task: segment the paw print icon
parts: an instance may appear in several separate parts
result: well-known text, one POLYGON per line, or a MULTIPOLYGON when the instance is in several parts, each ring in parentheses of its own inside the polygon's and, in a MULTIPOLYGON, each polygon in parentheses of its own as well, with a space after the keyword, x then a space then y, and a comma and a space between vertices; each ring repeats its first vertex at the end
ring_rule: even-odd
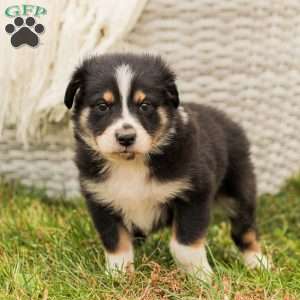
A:
POLYGON ((23 17, 16 17, 14 20, 14 24, 7 24, 5 27, 5 31, 9 34, 11 34, 11 42, 12 46, 17 48, 18 47, 24 44, 25 44, 32 47, 36 47, 39 43, 39 35, 45 31, 44 25, 40 24, 36 24, 35 18, 31 17, 27 17, 25 21, 25 23, 23 17))

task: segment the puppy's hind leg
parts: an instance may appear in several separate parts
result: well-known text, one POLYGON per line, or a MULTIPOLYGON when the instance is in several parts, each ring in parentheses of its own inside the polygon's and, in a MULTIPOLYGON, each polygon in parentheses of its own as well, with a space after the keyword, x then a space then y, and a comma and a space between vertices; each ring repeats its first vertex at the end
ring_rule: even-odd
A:
POLYGON ((242 253, 245 265, 249 268, 257 268, 262 267, 266 269, 270 268, 270 264, 268 261, 266 256, 262 254, 262 252, 258 237, 258 230, 256 224, 256 187, 255 176, 253 171, 253 167, 248 157, 243 160, 237 161, 229 173, 225 181, 225 188, 228 195, 233 199, 234 211, 230 216, 231 226, 231 234, 233 240, 242 253))

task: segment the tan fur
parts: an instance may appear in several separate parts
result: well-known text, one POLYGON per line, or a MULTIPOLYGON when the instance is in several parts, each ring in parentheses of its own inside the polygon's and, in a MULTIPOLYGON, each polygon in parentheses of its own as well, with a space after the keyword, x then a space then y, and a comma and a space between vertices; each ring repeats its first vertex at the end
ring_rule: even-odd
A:
POLYGON ((132 247, 132 242, 131 237, 129 233, 123 226, 119 226, 118 232, 119 230, 119 236, 118 245, 115 251, 111 252, 114 254, 120 254, 124 252, 128 252, 132 247))
POLYGON ((134 94, 134 98, 133 96, 134 101, 138 104, 142 103, 146 97, 145 93, 141 90, 137 90, 134 94))
POLYGON ((119 226, 119 236, 118 245, 116 250, 112 252, 107 252, 109 251, 105 250, 106 264, 109 270, 111 271, 118 270, 124 272, 133 272, 134 270, 134 253, 133 246, 130 234, 129 233, 123 226, 119 226))
POLYGON ((108 104, 112 104, 114 102, 114 98, 113 93, 109 90, 108 90, 102 94, 104 95, 102 96, 106 103, 107 102, 108 104))
MULTIPOLYGON (((107 127, 105 131, 100 136, 94 137, 87 125, 88 116, 90 112, 90 108, 86 108, 81 112, 80 119, 80 134, 87 144, 91 146, 96 151, 106 156, 106 158, 115 160, 119 158, 127 159, 131 159, 140 154, 146 154, 149 152, 159 152, 159 147, 167 143, 173 134, 172 127, 168 132, 167 128, 168 120, 167 112, 163 108, 159 108, 158 112, 160 116, 160 127, 156 134, 152 138, 136 120, 129 115, 125 120, 121 119, 107 127), (135 144, 131 148, 129 153, 122 153, 123 147, 118 144, 115 138, 115 132, 123 127, 124 123, 128 123, 133 126, 137 133, 137 139, 135 144)), ((112 95, 107 94, 106 96, 108 101, 112 95)), ((108 91, 103 94, 110 92, 108 91)))
POLYGON ((261 251, 261 248, 259 242, 257 241, 257 237, 255 232, 253 231, 248 231, 248 232, 244 234, 242 239, 245 244, 249 245, 246 251, 250 251, 259 252, 261 251))
POLYGON ((205 240, 204 238, 200 238, 198 239, 191 244, 191 247, 196 248, 194 249, 201 248, 205 245, 205 240))
POLYGON ((169 140, 172 135, 172 130, 171 132, 172 127, 169 131, 167 130, 168 124, 168 118, 166 110, 164 108, 160 107, 159 109, 158 107, 158 113, 160 117, 160 127, 154 135, 154 136, 152 139, 152 152, 154 152, 159 151, 159 147, 165 145, 169 140))

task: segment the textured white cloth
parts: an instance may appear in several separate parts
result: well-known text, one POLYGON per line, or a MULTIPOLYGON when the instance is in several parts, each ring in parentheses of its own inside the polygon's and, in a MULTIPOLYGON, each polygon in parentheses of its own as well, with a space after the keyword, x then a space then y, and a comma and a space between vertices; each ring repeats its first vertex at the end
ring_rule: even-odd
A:
MULTIPOLYGON (((5 124, 17 124, 17 135, 24 143, 27 139, 27 133, 34 133, 42 123, 45 127, 50 122, 59 122, 65 114, 65 110, 62 104, 63 95, 70 76, 76 65, 85 57, 94 53, 104 53, 117 42, 133 27, 147 0, 92 0, 86 1, 46 0, 36 0, 30 1, 30 5, 38 5, 47 9, 47 15, 35 19, 45 26, 45 31, 40 37, 41 42, 38 47, 32 48, 25 45, 14 49, 9 42, 10 36, 3 30, 6 24, 13 23, 13 19, 4 15, 5 9, 12 5, 16 5, 16 1, 10 0, 1 0, 0 5, 1 16, 0 21, 0 37, 1 41, 0 48, 0 74, 1 90, 0 113, 0 134, 5 124)), ((24 4, 19 1, 19 5, 24 4)))
POLYGON ((300 0, 229 0, 225 1, 213 0, 191 0, 187 1, 167 0, 150 0, 134 29, 124 41, 138 49, 159 53, 167 59, 178 75, 178 84, 182 100, 208 104, 222 109, 244 126, 252 143, 252 152, 258 178, 258 189, 260 193, 277 191, 287 177, 300 170, 300 16, 300 0))

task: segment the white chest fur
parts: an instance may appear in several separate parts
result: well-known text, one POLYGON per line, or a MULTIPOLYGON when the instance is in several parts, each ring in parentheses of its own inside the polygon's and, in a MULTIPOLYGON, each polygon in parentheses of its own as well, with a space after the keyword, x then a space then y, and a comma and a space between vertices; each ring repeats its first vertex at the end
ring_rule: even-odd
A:
POLYGON ((117 163, 110 166, 110 176, 103 182, 99 183, 87 181, 84 184, 85 188, 94 193, 99 202, 107 204, 115 210, 120 212, 123 216, 125 225, 131 230, 133 223, 147 234, 150 231, 154 224, 157 223, 161 215, 161 205, 165 203, 170 199, 184 190, 188 189, 189 185, 187 180, 178 180, 166 182, 160 182, 154 179, 149 179, 149 169, 143 162, 135 161, 128 161, 117 163))

